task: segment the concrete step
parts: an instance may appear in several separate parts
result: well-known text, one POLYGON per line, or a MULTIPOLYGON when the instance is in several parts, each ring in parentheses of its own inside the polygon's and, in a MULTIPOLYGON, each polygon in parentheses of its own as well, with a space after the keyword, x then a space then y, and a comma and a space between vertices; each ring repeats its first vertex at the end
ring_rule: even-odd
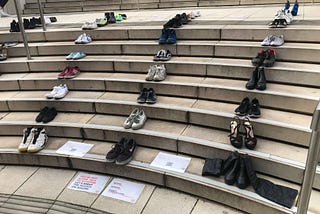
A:
MULTIPOLYGON (((10 144, 6 139, 7 147, 0 150, 0 158, 2 162, 8 164, 24 163, 30 165, 50 166, 93 171, 101 173, 106 173, 111 175, 122 176, 158 185, 193 194, 199 196, 231 206, 246 212, 253 212, 258 209, 266 213, 293 213, 293 211, 282 207, 260 197, 254 193, 251 186, 245 190, 241 190, 233 186, 224 185, 222 178, 202 177, 201 173, 204 162, 201 158, 192 157, 191 162, 185 173, 179 173, 151 167, 150 164, 159 151, 155 149, 151 149, 138 146, 134 156, 134 160, 125 166, 119 166, 105 162, 105 153, 111 148, 112 144, 107 142, 89 141, 83 141, 86 143, 92 143, 94 146, 89 153, 82 158, 63 156, 65 155, 58 155, 54 152, 69 139, 54 139, 50 138, 48 145, 45 150, 33 155, 17 152, 16 147, 19 143, 19 138, 11 138, 10 144), (231 198, 235 200, 223 200, 224 197, 231 198)), ((300 190, 299 186, 291 183, 278 180, 271 177, 264 177, 274 182, 300 190)))
MULTIPOLYGON (((55 120, 45 125, 47 132, 50 137, 62 137, 90 139, 115 142, 119 141, 121 137, 133 138, 139 141, 139 145, 170 151, 193 155, 200 157, 209 158, 213 155, 225 158, 235 149, 228 141, 227 132, 198 126, 153 119, 148 119, 143 129, 137 131, 121 128, 126 116, 76 113, 59 113, 55 120)), ((247 153, 257 160, 257 170, 267 174, 298 183, 302 182, 303 169, 306 153, 306 149, 295 146, 286 145, 275 141, 260 139, 256 151, 251 151, 244 148, 238 151, 247 153), (273 151, 274 146, 280 149, 277 151, 273 151), (283 171, 288 172, 283 175, 283 171)), ((7 113, 3 112, 1 115, 0 126, 0 136, 16 136, 21 135, 23 128, 33 126, 43 126, 43 124, 34 122, 37 112, 21 112, 7 113)), ((319 189, 320 185, 319 175, 317 174, 314 187, 319 189)))

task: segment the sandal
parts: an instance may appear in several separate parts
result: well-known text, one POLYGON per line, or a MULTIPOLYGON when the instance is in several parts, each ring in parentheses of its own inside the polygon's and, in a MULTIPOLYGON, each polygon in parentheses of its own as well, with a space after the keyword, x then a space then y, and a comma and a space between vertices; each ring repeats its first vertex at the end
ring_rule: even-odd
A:
POLYGON ((246 132, 245 141, 245 145, 248 149, 252 150, 256 147, 257 141, 256 137, 254 136, 254 132, 253 127, 249 120, 249 118, 244 119, 246 120, 243 124, 246 132))
POLYGON ((233 146, 237 148, 241 148, 243 144, 243 140, 239 130, 240 126, 240 121, 238 117, 235 118, 238 120, 231 121, 230 126, 230 135, 229 133, 230 142, 233 146))

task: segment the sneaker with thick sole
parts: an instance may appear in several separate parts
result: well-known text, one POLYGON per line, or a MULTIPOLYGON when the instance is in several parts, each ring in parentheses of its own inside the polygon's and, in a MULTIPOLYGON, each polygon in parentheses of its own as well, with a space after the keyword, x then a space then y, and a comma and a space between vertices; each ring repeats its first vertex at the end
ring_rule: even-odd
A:
POLYGON ((86 53, 82 52, 75 52, 75 53, 72 58, 74 60, 82 59, 82 58, 86 57, 86 53))
POLYGON ((151 104, 153 104, 157 102, 157 97, 154 89, 153 88, 149 88, 147 94, 146 103, 151 104))
POLYGON ((134 116, 133 122, 131 127, 134 131, 135 130, 139 129, 143 127, 147 119, 147 117, 144 111, 142 110, 141 109, 135 117, 134 116))
POLYGON ((124 143, 124 147, 122 151, 118 157, 116 159, 116 164, 119 165, 124 165, 128 163, 132 160, 133 154, 136 148, 136 143, 132 138, 124 143))
POLYGON ((68 93, 69 92, 68 88, 66 84, 61 85, 63 84, 61 84, 56 92, 53 97, 55 99, 61 99, 65 97, 68 93))
POLYGON ((34 135, 35 132, 33 128, 25 128, 23 131, 23 138, 21 143, 20 144, 18 148, 19 152, 26 152, 28 148, 28 147, 31 143, 33 141, 34 135))
POLYGON ((149 69, 145 79, 148 81, 152 81, 157 71, 157 66, 155 65, 151 65, 149 69))
POLYGON ((43 149, 48 140, 48 137, 44 128, 36 128, 35 134, 34 138, 32 142, 28 147, 27 152, 34 153, 39 151, 43 149))
POLYGON ((47 123, 51 121, 56 117, 57 113, 56 109, 53 107, 51 108, 49 108, 43 117, 42 120, 43 123, 47 123))
POLYGON ((112 163, 116 161, 116 160, 120 154, 124 149, 124 145, 127 141, 127 139, 123 138, 119 141, 119 142, 113 145, 111 150, 107 153, 106 158, 106 162, 112 163))
POLYGON ((125 121, 123 125, 125 129, 127 129, 131 128, 135 118, 136 118, 139 113, 139 109, 137 108, 135 108, 131 113, 127 119, 125 121))
POLYGON ((155 55, 153 60, 156 61, 162 61, 160 60, 164 57, 166 50, 162 49, 158 51, 156 55, 155 55))
POLYGON ((72 60, 76 54, 78 52, 72 52, 65 58, 68 60, 72 60))
POLYGON ((153 80, 156 81, 161 81, 165 80, 166 76, 166 69, 165 65, 158 65, 157 68, 157 70, 154 76, 153 80))
POLYGON ((262 51, 259 51, 257 55, 252 59, 252 64, 257 67, 262 65, 263 62, 266 56, 266 51, 264 50, 260 50, 262 51))
POLYGON ((272 40, 273 36, 274 35, 268 35, 261 43, 262 46, 269 46, 272 40))

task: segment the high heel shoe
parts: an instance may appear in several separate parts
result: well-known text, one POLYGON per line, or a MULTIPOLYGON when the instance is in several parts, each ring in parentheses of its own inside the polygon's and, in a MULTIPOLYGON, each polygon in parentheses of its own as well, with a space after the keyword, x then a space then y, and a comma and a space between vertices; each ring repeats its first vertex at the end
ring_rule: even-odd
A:
POLYGON ((248 149, 252 150, 256 147, 257 141, 256 137, 254 136, 254 132, 253 127, 250 122, 249 119, 249 118, 244 119, 246 120, 243 124, 246 132, 245 141, 245 145, 248 149))
POLYGON ((236 118, 238 120, 231 121, 230 126, 230 135, 229 133, 230 142, 233 146, 237 148, 241 148, 243 144, 243 140, 239 130, 240 126, 240 120, 236 118))

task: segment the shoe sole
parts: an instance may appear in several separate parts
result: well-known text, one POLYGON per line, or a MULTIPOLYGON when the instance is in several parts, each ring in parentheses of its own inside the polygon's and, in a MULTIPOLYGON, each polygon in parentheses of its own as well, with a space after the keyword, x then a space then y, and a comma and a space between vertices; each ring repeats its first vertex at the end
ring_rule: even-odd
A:
POLYGON ((18 151, 21 152, 27 152, 27 148, 19 148, 18 151))
POLYGON ((107 159, 106 157, 106 162, 111 163, 113 163, 117 160, 115 159, 107 159))
POLYGON ((260 118, 262 116, 260 115, 247 115, 251 118, 260 118))
POLYGON ((123 165, 128 164, 132 159, 132 155, 129 159, 119 162, 117 161, 115 162, 117 166, 118 165, 123 165))

